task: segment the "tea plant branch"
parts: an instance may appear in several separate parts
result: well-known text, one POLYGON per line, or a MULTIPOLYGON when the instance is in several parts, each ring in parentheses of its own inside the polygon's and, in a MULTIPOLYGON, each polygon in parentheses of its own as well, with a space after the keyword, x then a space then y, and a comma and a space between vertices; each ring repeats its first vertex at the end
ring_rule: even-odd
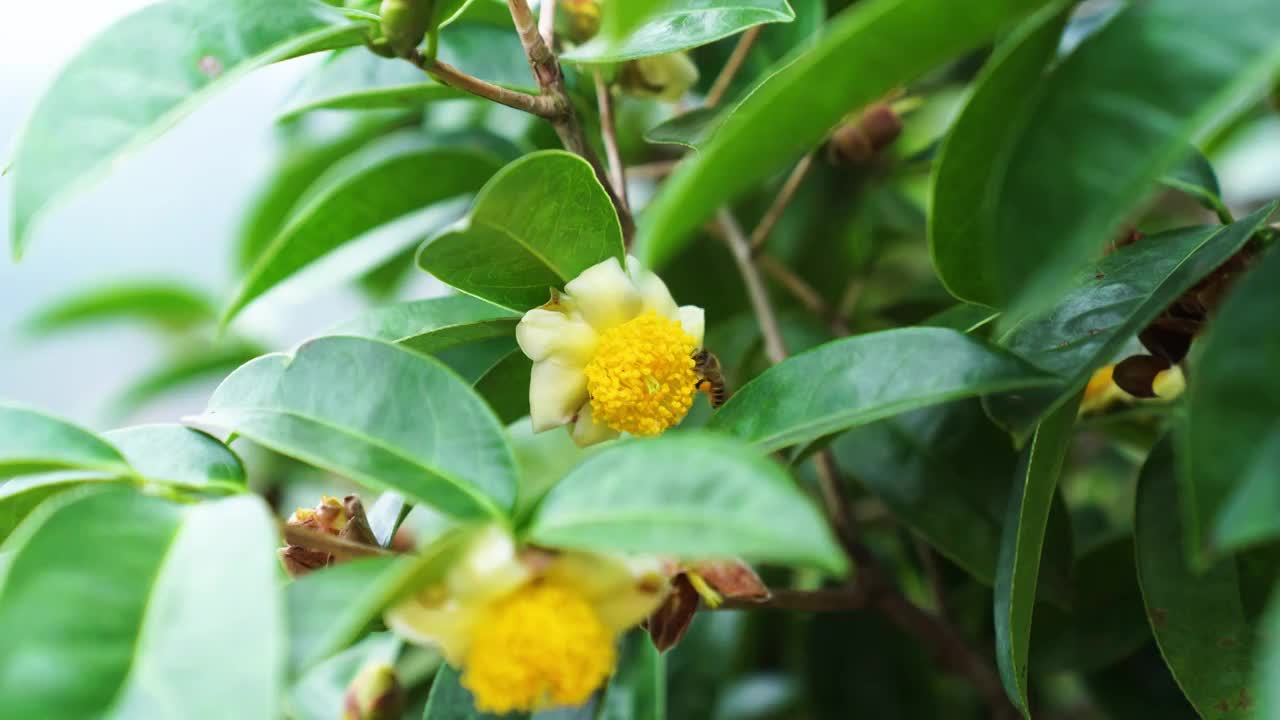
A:
POLYGON ((751 234, 750 243, 753 252, 759 251, 793 199, 799 187, 813 165, 814 152, 810 151, 795 166, 785 181, 779 193, 751 234))
POLYGON ((775 258, 765 254, 758 254, 755 261, 764 273, 779 283, 793 296, 797 299, 812 313, 825 321, 835 335, 841 337, 851 335, 851 330, 835 309, 829 305, 813 287, 775 258))
POLYGON ((546 118, 551 122, 565 148, 583 158, 590 164, 617 211, 625 244, 629 247, 635 231, 634 220, 624 202, 613 189, 608 174, 594 150, 587 142, 583 128, 565 88, 564 77, 558 59, 544 39, 526 0, 507 0, 508 8, 525 51, 529 64, 543 96, 547 98, 553 110, 546 118))
POLYGON ((281 521, 279 525, 282 536, 287 543, 332 554, 362 557, 367 557, 393 555, 394 553, 377 546, 358 543, 326 533, 281 521))
POLYGON ((615 192, 625 208, 630 209, 627 196, 625 167, 620 154, 616 131, 616 124, 612 96, 600 70, 593 71, 601 127, 602 139, 609 166, 610 178, 615 192))
POLYGON ((754 262, 747 238, 736 220, 727 208, 722 208, 718 215, 718 224, 721 236, 726 243, 742 277, 755 315, 763 336, 766 355, 772 364, 776 364, 787 358, 788 354, 776 315, 772 307, 758 268, 754 262))
POLYGON ((547 96, 530 94, 501 87, 470 75, 440 60, 427 57, 415 49, 405 58, 440 83, 467 93, 550 120, 556 117, 558 110, 547 96))
POLYGON ((757 25, 744 32, 740 37, 730 57, 713 83, 704 101, 704 107, 714 107, 722 100, 732 82, 744 64, 761 30, 761 26, 757 25))

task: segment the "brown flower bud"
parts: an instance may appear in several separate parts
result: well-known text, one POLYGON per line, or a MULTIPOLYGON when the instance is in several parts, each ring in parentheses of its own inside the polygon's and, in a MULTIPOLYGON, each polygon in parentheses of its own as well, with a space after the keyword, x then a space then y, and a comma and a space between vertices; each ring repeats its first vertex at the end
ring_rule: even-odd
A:
POLYGON ((399 720, 404 710, 405 694, 391 665, 384 663, 371 663, 362 668, 349 685, 344 698, 343 720, 399 720))
MULTIPOLYGON (((321 502, 314 508, 298 508, 288 520, 287 524, 335 536, 365 545, 378 545, 370 527, 361 502, 357 496, 351 495, 341 500, 328 496, 322 496, 321 502)), ((281 559, 290 575, 295 578, 312 571, 352 557, 346 554, 334 554, 297 545, 289 544, 279 551, 281 559)))
POLYGON ((867 107, 853 120, 845 123, 836 129, 827 147, 832 161, 853 165, 866 164, 896 140, 902 132, 903 126, 901 119, 888 102, 878 102, 867 107))

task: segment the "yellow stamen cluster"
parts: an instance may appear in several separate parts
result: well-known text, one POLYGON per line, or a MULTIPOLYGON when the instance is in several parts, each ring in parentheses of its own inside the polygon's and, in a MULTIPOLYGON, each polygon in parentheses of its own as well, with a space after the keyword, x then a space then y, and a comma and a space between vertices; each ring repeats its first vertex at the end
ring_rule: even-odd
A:
POLYGON ((601 336, 596 350, 585 370, 594 421, 617 431, 639 436, 657 435, 681 421, 692 406, 697 381, 692 355, 696 348, 696 341, 684 331, 679 322, 661 317, 651 311, 604 332, 601 336))
POLYGON ((543 581, 527 584, 490 606, 478 621, 465 664, 462 682, 474 695, 477 709, 492 713, 534 710, 545 707, 582 705, 605 682, 613 670, 616 659, 613 636, 588 601, 572 589, 550 582, 543 581))

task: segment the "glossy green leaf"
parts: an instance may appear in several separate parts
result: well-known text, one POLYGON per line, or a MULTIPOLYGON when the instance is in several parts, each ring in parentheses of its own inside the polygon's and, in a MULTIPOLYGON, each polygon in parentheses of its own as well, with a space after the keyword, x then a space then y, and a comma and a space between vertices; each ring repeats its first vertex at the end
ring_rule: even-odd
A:
POLYGON ((760 24, 793 21, 796 15, 785 0, 734 0, 727 2, 708 0, 669 0, 661 9, 646 16, 642 24, 622 35, 603 31, 586 43, 564 54, 564 60, 586 63, 611 63, 680 51, 707 44, 760 24))
POLYGON ((998 30, 1044 3, 1040 0, 877 0, 853 5, 830 22, 820 39, 759 85, 739 106, 697 156, 687 159, 663 187, 641 219, 636 248, 637 256, 649 266, 661 266, 675 257, 694 231, 722 205, 770 174, 778 171, 817 144, 847 112, 873 101, 994 35, 998 30))
POLYGON ((1077 272, 1070 290, 1048 311, 1017 323, 999 339, 1000 344, 1035 365, 1064 379, 1062 387, 990 398, 988 404, 994 417, 1017 435, 1029 432, 1040 419, 1085 386, 1096 369, 1116 360, 1123 347, 1176 300, 1242 248, 1256 230, 1264 224, 1276 206, 1274 202, 1230 226, 1191 227, 1151 236, 1126 246, 1077 272))
POLYGON ((120 478, 107 477, 97 473, 82 471, 59 471, 14 478, 0 484, 0 542, 4 541, 37 507, 54 496, 74 488, 107 483, 125 483, 130 481, 120 478))
POLYGON ((544 151, 529 154, 503 168, 484 186, 466 223, 427 241, 418 253, 418 266, 457 289, 505 307, 522 311, 546 303, 552 287, 561 287, 584 270, 611 257, 622 259, 622 235, 616 212, 590 166, 582 159, 564 151, 544 151))
POLYGON ((190 488, 220 488, 234 490, 243 489, 247 481, 245 470, 238 456, 226 446, 214 438, 202 432, 176 424, 156 424, 136 426, 107 432, 102 436, 118 448, 139 476, 150 481, 184 486, 190 488))
POLYGON ((655 648, 647 633, 642 630, 635 630, 625 635, 621 642, 617 668, 605 691, 599 712, 594 716, 600 720, 666 720, 666 665, 663 657, 655 648))
POLYGON ((1198 149, 1191 147, 1183 163, 1160 178, 1161 184, 1194 197, 1205 207, 1216 212, 1224 222, 1229 222, 1230 214, 1221 197, 1222 193, 1216 173, 1207 158, 1198 149))
POLYGON ((1280 454, 1280 390, 1280 336, 1275 329, 1280 310, 1280 253, 1272 249, 1258 266, 1239 282, 1210 324, 1194 373, 1190 373, 1187 402, 1188 425, 1182 445, 1189 460, 1182 495, 1184 531, 1192 557, 1205 562, 1213 551, 1233 550, 1280 534, 1279 499, 1276 492, 1276 459, 1280 454))
POLYGON ((593 454, 550 490, 535 512, 527 533, 529 541, 549 546, 590 550, 666 554, 691 558, 737 556, 756 561, 813 566, 841 575, 847 563, 817 508, 804 496, 781 468, 741 441, 712 434, 680 433, 622 443, 593 454))
POLYGON ((419 120, 410 115, 400 116, 369 113, 355 116, 346 124, 328 133, 318 136, 310 126, 301 123, 280 127, 278 141, 281 151, 271 166, 271 171, 254 193, 237 234, 235 253, 237 270, 243 272, 252 268, 283 227, 313 184, 338 162, 373 140, 401 126, 416 125, 419 120))
POLYGON ((659 144, 674 144, 696 149, 702 146, 720 126, 730 110, 723 111, 718 108, 700 107, 672 118, 646 131, 644 137, 649 142, 659 144))
POLYGON ((177 355, 146 371, 112 396, 109 403, 110 413, 117 417, 126 417, 167 394, 204 383, 212 387, 241 365, 267 351, 253 343, 231 342, 213 348, 202 348, 177 355))
POLYGON ((463 380, 431 358, 386 342, 350 337, 325 337, 306 342, 292 355, 274 354, 258 358, 235 371, 215 392, 205 413, 191 421, 233 431, 272 449, 378 489, 393 489, 415 502, 425 503, 453 516, 476 519, 502 517, 515 501, 516 482, 514 461, 497 418, 463 380))
POLYGON ((816 440, 824 436, 920 407, 1001 391, 1042 386, 1054 380, 1018 358, 961 333, 943 328, 901 328, 832 341, 774 366, 738 390, 708 423, 708 428, 726 432, 772 450, 816 440))
POLYGON ((12 170, 12 246, 15 257, 21 255, 34 222, 53 205, 106 172, 126 154, 161 134, 214 92, 253 69, 297 55, 359 43, 365 24, 348 21, 338 9, 310 0, 279 0, 266 5, 254 0, 168 0, 129 15, 99 34, 62 69, 36 106, 15 149, 12 170))
MULTIPOLYGON (((976 399, 914 410, 854 429, 837 437, 830 445, 841 467, 879 498, 899 520, 922 536, 943 555, 986 585, 993 585, 1011 482, 1017 467, 1017 456, 1008 436, 989 422, 976 399)), ((1053 541, 1043 559, 1041 600, 1050 594, 1062 599, 1069 594, 1071 564, 1070 533, 1064 523, 1050 523, 1049 535, 1053 541)))
POLYGON ((1053 303, 1074 269, 1095 255, 1150 192, 1155 182, 1184 159, 1189 144, 1222 121, 1224 114, 1262 91, 1280 65, 1280 6, 1270 0, 1228 0, 1219 3, 1171 2, 1129 4, 1054 69, 1030 111, 1036 119, 1012 142, 992 218, 991 249, 980 256, 994 260, 996 295, 1001 305, 1016 304, 1016 317, 1053 303), (1055 181, 1043 183, 1043 174, 1052 158, 1055 181))
POLYGON ((159 709, 183 718, 235 718, 273 720, 279 716, 285 644, 274 550, 277 540, 274 522, 262 501, 249 495, 184 507, 121 487, 65 494, 44 506, 9 539, 14 551, 0 594, 0 631, 20 652, 0 653, 0 699, 9 715, 52 720, 92 717, 154 717, 159 709))
POLYGON ((38 310, 26 321, 24 329, 31 335, 44 336, 64 331, 107 322, 134 321, 153 325, 164 331, 184 331, 212 321, 217 314, 210 300, 202 294, 187 287, 169 283, 136 282, 92 288, 60 299, 38 310))
POLYGON ((1078 399, 1061 407, 1042 422, 1024 453, 1010 494, 995 579, 994 618, 999 671, 1007 694, 1017 707, 1029 718, 1027 677, 1033 614, 1047 529, 1061 470, 1072 436, 1078 405, 1078 399))
POLYGON ((370 230, 436 203, 477 191, 498 168, 496 159, 470 150, 435 147, 415 134, 387 137, 331 169, 316 185, 315 190, 258 259, 224 313, 224 324, 253 300, 303 268, 370 230))
POLYGON ((1276 595, 1265 616, 1260 634, 1264 640, 1259 659, 1256 664, 1256 674, 1253 686, 1257 701, 1257 718, 1271 718, 1280 717, 1280 595, 1276 595))
POLYGON ((531 380, 532 366, 530 359, 517 349, 510 352, 488 369, 475 383, 476 390, 489 404, 501 421, 508 424, 529 415, 529 389, 531 380))
POLYGON ((1223 720, 1252 717, 1253 698, 1248 686, 1254 672, 1253 651, 1256 629, 1250 625, 1241 602, 1239 575, 1234 560, 1227 560, 1196 574, 1187 565, 1185 527, 1179 509, 1177 467, 1172 442, 1167 438, 1154 449, 1143 468, 1138 485, 1135 521, 1135 537, 1138 572, 1147 614, 1160 651, 1184 694, 1202 717, 1223 720))
POLYGON ((962 332, 971 333, 976 332, 990 324, 999 314, 985 306, 968 303, 961 303, 934 314, 920 323, 920 326, 948 328, 962 332))
POLYGON ((118 451, 108 443, 95 435, 65 421, 23 406, 0 401, 0 479, 26 474, 68 469, 93 471, 109 475, 132 475, 132 470, 118 451))
POLYGON ((1058 46, 1071 3, 1053 2, 1032 16, 1001 42, 974 82, 974 89, 939 149, 932 175, 932 207, 928 224, 930 251, 940 280, 953 296, 973 303, 995 305, 999 300, 993 244, 989 241, 989 228, 982 226, 985 217, 980 209, 995 201, 1010 136, 1016 136, 1032 118, 1029 111, 1037 87, 1058 46))
MULTIPOLYGON (((466 93, 438 83, 412 64, 375 55, 364 48, 354 48, 337 52, 308 76, 292 97, 280 120, 289 120, 309 111, 320 109, 367 110, 381 108, 415 108, 438 100, 471 97, 466 93)), ((456 25, 440 36, 439 59, 462 69, 470 75, 509 88, 536 93, 536 86, 517 34, 510 29, 475 23, 456 25)))
POLYGON ((521 316, 512 311, 466 295, 453 295, 379 307, 332 329, 329 334, 368 337, 394 342, 424 353, 431 354, 453 346, 501 337, 513 337, 515 326, 521 316))

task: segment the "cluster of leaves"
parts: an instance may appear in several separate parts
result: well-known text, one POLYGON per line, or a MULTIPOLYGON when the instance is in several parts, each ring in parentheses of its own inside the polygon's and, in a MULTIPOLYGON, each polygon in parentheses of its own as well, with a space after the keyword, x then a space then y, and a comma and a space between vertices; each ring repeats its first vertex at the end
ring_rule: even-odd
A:
MULTIPOLYGON (((192 377, 229 374, 190 425, 138 425, 98 435, 30 408, 0 403, 0 630, 0 706, 20 717, 338 717, 346 684, 368 660, 393 661, 425 720, 478 717, 452 670, 379 628, 382 609, 442 575, 452 556, 449 528, 496 521, 538 546, 753 561, 775 588, 857 587, 867 560, 842 548, 816 502, 815 455, 836 461, 865 552, 907 601, 989 662, 999 698, 929 662, 929 652, 863 611, 808 614, 704 613, 669 657, 631 635, 611 684, 586 708, 536 713, 541 718, 985 717, 1011 706, 1027 717, 1077 712, 1222 718, 1280 716, 1280 606, 1267 610, 1280 556, 1280 333, 1280 253, 1271 247, 1273 202, 1235 220, 1201 151, 1236 120, 1267 111, 1258 100, 1280 67, 1280 6, 1272 0, 1087 4, 1056 0, 678 0, 608 3, 599 35, 563 54, 569 97, 590 137, 608 135, 629 167, 677 164, 669 179, 633 178, 633 200, 650 194, 628 251, 621 215, 591 163, 563 149, 547 123, 477 98, 363 46, 379 31, 373 8, 300 0, 166 0, 112 25, 69 63, 37 106, 12 158, 13 252, 22 253, 39 216, 233 80, 268 63, 325 52, 280 116, 283 154, 246 216, 236 247, 240 284, 221 307, 172 283, 105 288, 69 300, 31 320, 36 331, 123 317, 144 319, 175 337, 175 361, 124 394, 124 411, 192 377), (707 345, 720 356, 735 395, 716 412, 701 404, 671 435, 579 451, 564 435, 527 432, 529 364, 513 340, 519 316, 588 267, 629 252, 660 272, 679 300, 707 308, 707 345), (389 547, 402 521, 418 535, 422 552, 362 558, 283 583, 275 561, 281 495, 317 476, 381 493, 369 516, 374 535, 389 547), (1221 286, 1218 269, 1243 256, 1250 271, 1230 287, 1184 364, 1189 387, 1179 401, 1080 417, 1080 397, 1098 369, 1139 351, 1136 338, 1183 298, 1221 286), (377 306, 286 353, 271 354, 224 331, 240 312, 286 284, 300 292, 353 279, 367 289, 377 306), (705 95, 728 63, 724 100, 680 115, 657 101, 619 97, 615 128, 599 112, 595 87, 626 61, 693 49, 705 95), (904 134, 855 163, 822 150, 833 132, 876 103, 903 119, 904 134), (786 211, 754 255, 718 242, 717 216, 767 222, 775 196, 786 211), (734 266, 771 270, 765 300, 779 309, 781 337, 771 337, 734 266), (402 280, 418 268, 457 292, 396 303, 402 280), (763 347, 774 341, 797 354, 772 366, 763 347), (251 479, 232 444, 262 462, 251 479), (1131 227, 1148 233, 1135 243, 1115 242, 1131 227)), ((494 0, 469 0, 435 8, 434 56, 507 91, 540 92, 507 8, 494 0)))

